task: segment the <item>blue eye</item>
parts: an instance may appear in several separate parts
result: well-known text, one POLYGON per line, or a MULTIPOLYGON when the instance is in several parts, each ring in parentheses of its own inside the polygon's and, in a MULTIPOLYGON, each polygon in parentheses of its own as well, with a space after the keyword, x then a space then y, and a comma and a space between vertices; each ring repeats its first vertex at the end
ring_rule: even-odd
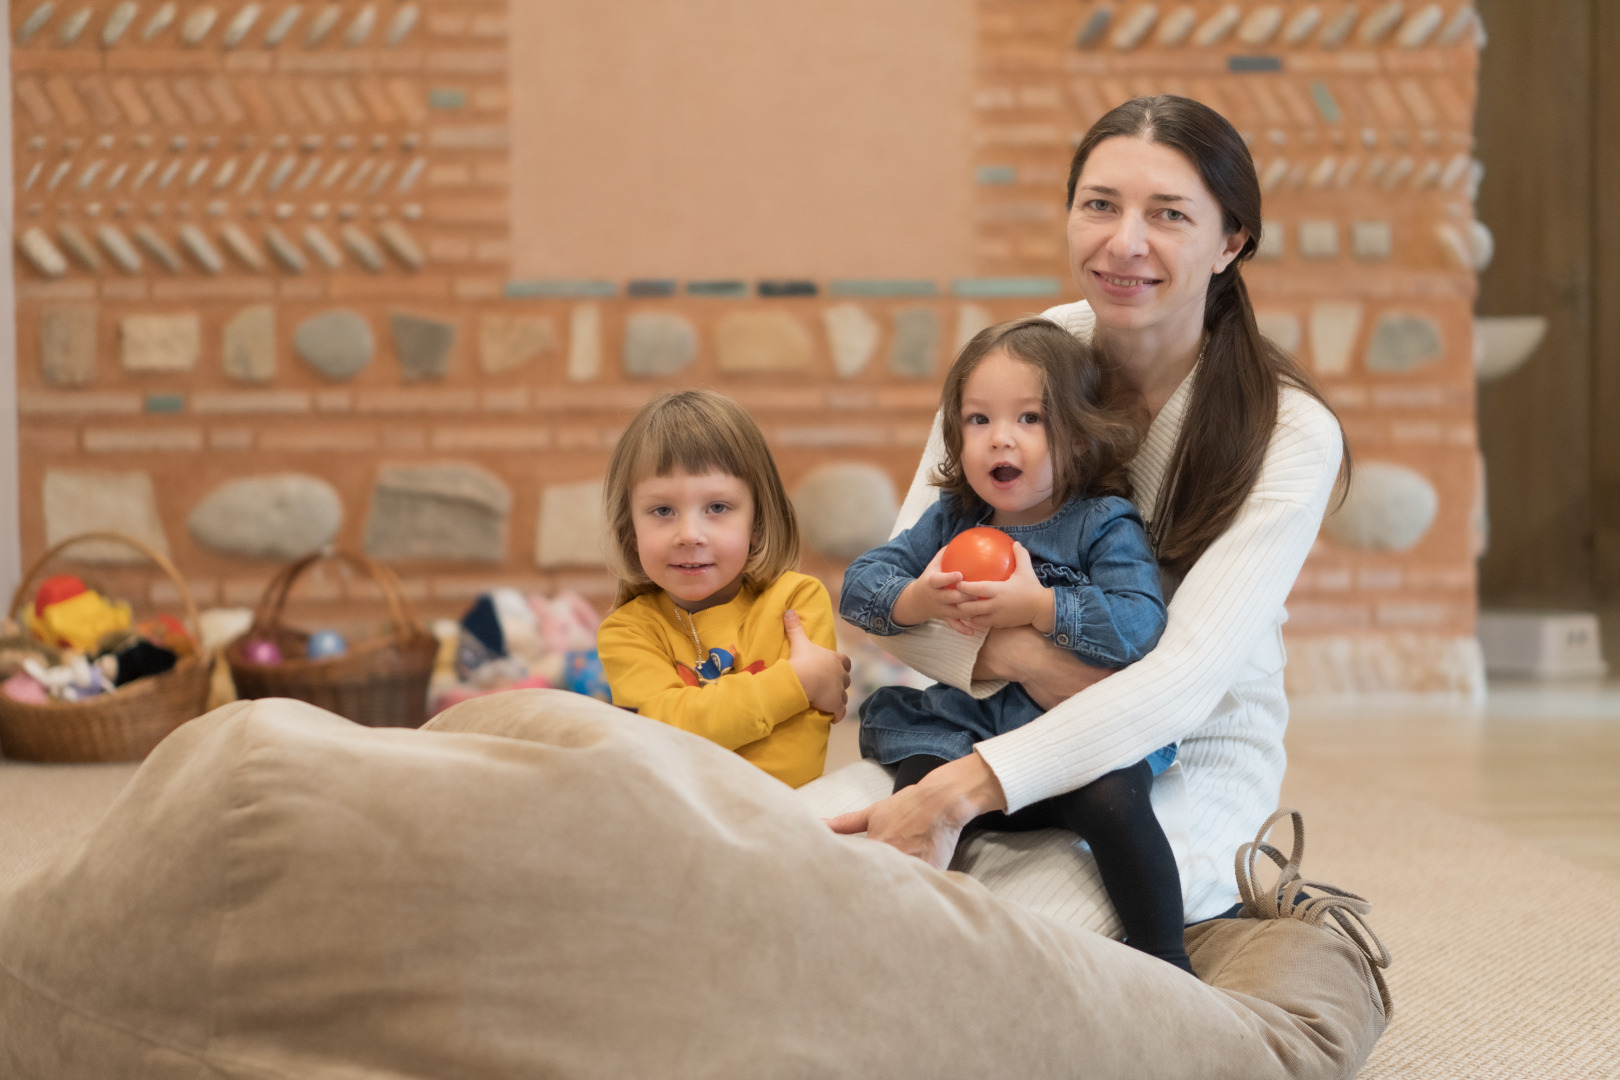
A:
POLYGON ((722 502, 715 502, 708 505, 707 511, 712 514, 721 514, 726 512, 730 509, 729 505, 722 502))
POLYGON ((672 516, 674 512, 672 508, 668 506, 657 506, 650 509, 649 512, 652 516, 659 517, 667 517, 672 516))
POLYGON ((1174 222, 1179 222, 1187 220, 1186 215, 1181 211, 1173 209, 1166 209, 1165 214, 1168 219, 1174 222))
POLYGON ((1097 212, 1105 211, 1110 208, 1110 205, 1105 199, 1091 199, 1084 204, 1086 209, 1097 212))

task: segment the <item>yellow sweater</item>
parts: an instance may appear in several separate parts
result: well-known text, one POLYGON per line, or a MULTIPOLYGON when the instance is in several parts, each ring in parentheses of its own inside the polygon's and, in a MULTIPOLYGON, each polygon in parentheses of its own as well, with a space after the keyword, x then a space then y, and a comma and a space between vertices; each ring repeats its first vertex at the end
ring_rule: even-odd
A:
POLYGON ((614 703, 647 717, 702 736, 736 753, 795 788, 821 775, 824 768, 831 714, 811 709, 805 692, 791 665, 782 615, 790 608, 800 615, 808 638, 825 648, 836 649, 834 612, 826 588, 814 577, 788 571, 762 592, 744 588, 732 601, 691 614, 679 610, 662 590, 637 597, 611 613, 598 630, 598 648, 614 703))

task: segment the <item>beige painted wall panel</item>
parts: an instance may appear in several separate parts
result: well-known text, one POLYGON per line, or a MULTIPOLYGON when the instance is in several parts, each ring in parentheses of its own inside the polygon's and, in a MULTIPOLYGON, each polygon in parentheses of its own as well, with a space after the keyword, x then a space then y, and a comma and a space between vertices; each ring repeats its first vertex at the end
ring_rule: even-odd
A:
POLYGON ((523 0, 512 5, 513 277, 949 276, 972 273, 972 109, 973 10, 971 0, 826 0, 813 4, 758 3, 739 0, 643 0, 631 5, 585 0, 523 0))

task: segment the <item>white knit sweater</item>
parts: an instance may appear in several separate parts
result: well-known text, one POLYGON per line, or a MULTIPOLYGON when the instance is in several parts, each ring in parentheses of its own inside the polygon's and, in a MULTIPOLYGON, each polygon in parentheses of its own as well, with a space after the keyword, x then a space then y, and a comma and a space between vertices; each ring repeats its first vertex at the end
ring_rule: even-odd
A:
MULTIPOLYGON (((1010 811, 1082 785, 1177 741, 1186 785, 1185 822, 1166 822, 1168 832, 1184 829, 1188 845, 1183 881, 1188 922, 1216 915, 1235 902, 1234 854, 1275 808, 1286 763, 1282 739, 1289 714, 1283 689, 1285 600, 1316 536, 1339 470, 1342 448, 1339 425, 1322 405, 1301 391, 1282 391, 1277 427, 1255 486, 1235 520, 1192 567, 1170 601, 1168 625, 1157 647, 1142 660, 1083 691, 1026 726, 977 745, 1006 792, 1010 811)), ((1003 684, 972 681, 971 673, 983 635, 969 638, 935 621, 883 642, 894 654, 932 678, 986 696, 1003 684)), ((1177 389, 1154 420, 1130 474, 1143 516, 1150 515, 1176 443, 1195 372, 1177 389)), ((938 494, 927 482, 943 452, 938 420, 895 529, 909 527, 938 494)), ((1095 319, 1087 303, 1055 306, 1043 314, 1079 337, 1090 338, 1095 319)))

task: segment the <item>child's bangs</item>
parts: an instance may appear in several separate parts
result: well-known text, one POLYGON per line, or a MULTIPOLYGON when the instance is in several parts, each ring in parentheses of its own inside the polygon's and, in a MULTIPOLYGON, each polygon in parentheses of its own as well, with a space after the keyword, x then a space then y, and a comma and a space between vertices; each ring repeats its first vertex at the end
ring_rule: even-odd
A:
POLYGON ((753 475, 730 432, 706 418, 673 416, 671 410, 649 424, 634 460, 631 475, 631 486, 650 477, 664 477, 680 471, 694 476, 716 472, 747 479, 753 475))

